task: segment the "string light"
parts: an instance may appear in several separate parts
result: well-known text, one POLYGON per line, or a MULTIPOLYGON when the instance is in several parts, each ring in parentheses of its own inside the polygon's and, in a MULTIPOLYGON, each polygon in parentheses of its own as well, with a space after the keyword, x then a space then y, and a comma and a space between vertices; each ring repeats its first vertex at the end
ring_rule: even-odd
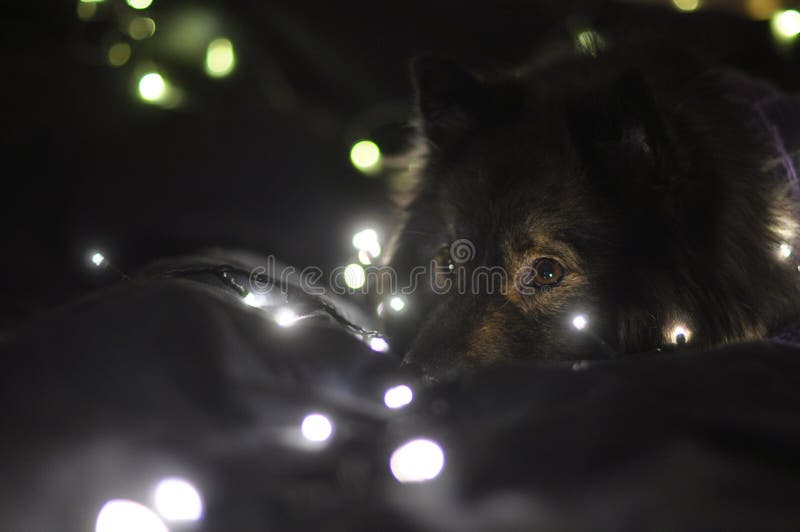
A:
POLYGON ((79 0, 77 7, 77 13, 78 17, 82 20, 88 20, 92 18, 96 14, 97 8, 97 3, 89 1, 79 0))
POLYGON ((147 17, 136 17, 129 23, 128 32, 131 37, 136 40, 143 40, 149 38, 155 33, 156 29, 155 21, 151 18, 147 17))
POLYGON ((395 296, 390 299, 389 304, 392 310, 396 312, 400 312, 404 310, 406 306, 406 302, 403 298, 398 296, 395 296))
POLYGON ((95 526, 95 532, 169 532, 167 527, 160 517, 147 507, 137 502, 123 499, 114 499, 106 502, 99 512, 95 526))
POLYGON ((131 7, 138 10, 143 10, 148 8, 152 4, 153 0, 127 0, 127 4, 131 7))
POLYGON ((699 0, 673 0, 673 3, 677 9, 686 12, 696 11, 699 7, 699 0))
POLYGON ((365 229, 354 234, 352 241, 353 246, 360 252, 368 253, 373 258, 377 258, 381 252, 381 248, 378 235, 375 230, 370 228, 371 229, 365 229))
POLYGON ((374 351, 383 353, 388 351, 390 347, 387 341, 383 338, 379 336, 375 336, 369 340, 369 347, 374 351))
POLYGON ((124 42, 113 44, 109 49, 108 54, 108 60, 110 65, 117 67, 125 65, 131 57, 131 48, 129 44, 124 42))
POLYGON ((203 514, 203 503, 199 491, 188 481, 178 478, 166 478, 159 482, 154 493, 155 508, 164 519, 171 521, 191 522, 200 520, 203 514))
POLYGON ((381 153, 377 144, 369 140, 362 140, 353 145, 350 152, 350 158, 353 165, 360 171, 366 174, 372 174, 380 170, 381 157, 381 153))
POLYGON ((262 305, 262 298, 257 295, 250 292, 243 298, 243 302, 249 306, 256 308, 260 308, 262 305))
POLYGON ((390 469, 394 477, 401 483, 415 483, 428 481, 437 477, 441 472, 444 466, 444 453, 442 449, 436 442, 425 439, 415 439, 404 444, 395 450, 390 457, 390 469))
POLYGON ((583 315, 578 315, 573 318, 572 323, 573 327, 578 330, 583 330, 587 327, 588 323, 588 319, 583 315))
POLYGON ((777 39, 785 41, 793 39, 800 33, 800 12, 795 10, 776 11, 771 20, 771 27, 773 34, 777 39))
POLYGON ((206 53, 205 69, 207 74, 212 77, 217 78, 225 77, 231 73, 235 65, 235 56, 232 42, 226 38, 217 38, 208 45, 206 53))
POLYGON ((346 266, 344 272, 344 278, 347 286, 352 289, 359 289, 363 287, 366 282, 366 274, 364 268, 359 264, 353 263, 346 266))
POLYGON ((138 86, 139 93, 142 99, 148 102, 158 102, 164 99, 167 89, 167 84, 163 77, 158 72, 150 72, 143 75, 140 79, 138 86))
POLYGON ((313 413, 306 416, 303 420, 301 426, 301 432, 306 439, 312 442, 323 442, 328 440, 332 434, 333 430, 333 426, 330 420, 324 415, 317 413, 313 413))
POLYGON ((411 403, 413 399, 413 391, 408 385, 399 385, 389 388, 384 395, 384 402, 387 407, 391 409, 399 409, 411 403))
POLYGON ((690 338, 691 333, 685 325, 677 325, 670 331, 670 339, 674 344, 681 345, 687 343, 690 338))
POLYGON ((278 325, 282 327, 289 327, 295 324, 300 318, 292 309, 285 308, 278 311, 275 315, 275 320, 278 325))
POLYGON ((779 247, 779 256, 784 259, 790 257, 792 253, 792 249, 791 246, 786 243, 781 243, 779 247))

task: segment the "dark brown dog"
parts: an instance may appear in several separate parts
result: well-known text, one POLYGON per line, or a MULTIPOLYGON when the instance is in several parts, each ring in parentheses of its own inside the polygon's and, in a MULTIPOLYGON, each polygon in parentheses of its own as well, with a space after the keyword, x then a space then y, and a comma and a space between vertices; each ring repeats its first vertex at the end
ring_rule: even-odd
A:
POLYGON ((407 295, 409 313, 392 319, 388 329, 408 361, 432 376, 454 368, 524 358, 556 360, 583 358, 599 338, 618 354, 653 350, 677 341, 703 347, 761 337, 798 316, 800 276, 790 251, 796 234, 794 197, 774 140, 757 112, 756 98, 742 100, 740 93, 757 93, 721 72, 711 70, 680 54, 645 47, 633 54, 608 51, 597 56, 577 53, 546 64, 491 78, 480 78, 443 59, 423 58, 412 65, 418 96, 418 127, 420 138, 419 183, 394 246, 391 263, 403 279, 415 268, 433 263, 435 272, 407 295))

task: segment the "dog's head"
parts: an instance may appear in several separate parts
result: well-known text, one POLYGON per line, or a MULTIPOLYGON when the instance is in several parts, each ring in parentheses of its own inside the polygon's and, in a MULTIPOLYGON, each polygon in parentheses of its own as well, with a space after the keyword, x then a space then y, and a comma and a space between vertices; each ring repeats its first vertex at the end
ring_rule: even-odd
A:
POLYGON ((619 354, 651 350, 676 341, 678 333, 699 347, 761 336, 796 305, 798 272, 781 253, 781 243, 791 243, 794 230, 785 194, 764 169, 774 150, 746 121, 753 117, 725 100, 716 81, 698 71, 649 74, 613 59, 577 59, 561 65, 484 80, 443 59, 423 58, 414 63, 421 151, 418 187, 391 253, 391 263, 402 279, 411 279, 407 312, 390 320, 389 331, 406 354, 405 360, 435 374, 454 368, 528 357, 555 360, 584 357, 600 341, 619 354))

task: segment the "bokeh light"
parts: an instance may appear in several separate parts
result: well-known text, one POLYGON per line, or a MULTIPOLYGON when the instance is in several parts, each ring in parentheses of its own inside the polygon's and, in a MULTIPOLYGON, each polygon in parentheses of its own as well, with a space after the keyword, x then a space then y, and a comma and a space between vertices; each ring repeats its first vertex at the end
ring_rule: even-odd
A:
POLYGON ((578 315, 573 318, 572 323, 573 327, 578 330, 584 330, 588 324, 588 319, 583 315, 578 315))
POLYGON ((156 27, 155 22, 152 18, 146 17, 136 17, 129 23, 128 32, 131 37, 136 40, 141 40, 149 38, 155 33, 156 27))
POLYGON ((786 258, 790 257, 792 253, 792 248, 789 244, 785 243, 781 243, 778 252, 780 257, 785 259, 786 258))
POLYGON ((411 483, 422 482, 434 479, 440 474, 444 466, 444 453, 442 449, 436 442, 425 439, 415 439, 404 444, 393 452, 390 459, 390 469, 394 477, 401 483, 411 483))
POLYGON ((359 170, 365 173, 373 173, 380 169, 381 153, 377 144, 369 140, 362 140, 353 145, 350 152, 350 158, 353 165, 359 170))
POLYGON ((406 302, 403 298, 398 296, 394 296, 389 300, 389 305, 392 310, 396 312, 400 312, 404 310, 406 306, 406 302))
POLYGON ((131 7, 138 10, 142 10, 148 8, 152 4, 153 0, 127 0, 127 4, 131 7))
POLYGON ((167 84, 163 77, 158 73, 154 72, 150 72, 143 75, 140 79, 138 86, 139 93, 142 99, 148 102, 153 102, 153 103, 161 101, 165 98, 167 90, 167 84))
POLYGON ((110 46, 108 53, 108 61, 111 66, 123 66, 129 61, 131 54, 131 48, 129 44, 124 42, 120 42, 110 46))
POLYGON ((387 407, 391 409, 399 409, 411 403, 413 399, 413 391, 408 385, 399 385, 389 388, 385 393, 384 398, 384 402, 387 407))
POLYGON ((699 0, 673 0, 673 3, 676 8, 682 11, 688 12, 697 10, 700 4, 699 0))
POLYGON ((390 347, 387 341, 383 338, 379 336, 374 336, 376 337, 371 338, 369 342, 370 349, 374 351, 383 353, 388 351, 390 347))
POLYGON ((353 263, 346 266, 344 272, 344 278, 347 286, 352 289, 360 289, 366 284, 366 274, 364 268, 359 264, 353 263))
POLYGON ((92 18, 96 14, 97 8, 97 2, 88 2, 83 0, 79 0, 78 4, 76 9, 78 17, 82 20, 88 20, 92 18))
POLYGON ((199 491, 188 481, 178 478, 166 478, 159 482, 154 493, 155 508, 162 517, 169 521, 197 521, 203 516, 203 503, 199 491))
POLYGON ((379 256, 381 252, 381 248, 378 235, 374 229, 368 228, 355 233, 352 239, 353 246, 360 252, 364 252, 375 258, 379 256))
POLYGON ((157 514, 147 507, 134 501, 122 499, 113 499, 105 503, 98 514, 95 526, 95 532, 168 532, 168 528, 157 514))
POLYGON ((324 415, 317 413, 313 413, 306 416, 303 420, 301 426, 301 432, 306 439, 313 442, 322 442, 329 439, 333 431, 333 427, 331 421, 324 415))
POLYGON ((207 48, 205 66, 206 72, 209 76, 217 78, 224 77, 231 73, 235 65, 235 56, 232 42, 226 38, 217 38, 210 43, 207 48))
POLYGON ((289 327, 295 324, 300 318, 293 310, 284 308, 278 311, 275 315, 275 320, 278 325, 282 327, 289 327))
POLYGON ((795 10, 776 11, 771 20, 771 26, 774 36, 780 40, 790 40, 795 38, 800 32, 800 12, 795 10))
POLYGON ((92 254, 91 258, 91 262, 96 266, 101 266, 105 260, 105 258, 102 253, 98 252, 96 252, 92 254))

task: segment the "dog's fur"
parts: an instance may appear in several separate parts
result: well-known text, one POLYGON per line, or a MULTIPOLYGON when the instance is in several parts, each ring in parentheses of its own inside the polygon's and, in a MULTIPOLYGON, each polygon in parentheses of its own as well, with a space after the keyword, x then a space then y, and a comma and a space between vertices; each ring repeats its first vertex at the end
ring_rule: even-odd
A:
POLYGON ((475 257, 445 275, 466 289, 441 295, 422 285, 409 297, 409 312, 388 325, 396 344, 407 352, 405 359, 430 374, 522 358, 560 360, 584 357, 591 339, 600 339, 619 354, 656 350, 672 342, 671 331, 680 324, 688 331, 688 344, 703 347, 766 336, 772 329, 797 318, 800 275, 794 260, 780 257, 780 243, 792 243, 796 231, 793 195, 777 168, 775 147, 759 123, 753 109, 731 97, 722 76, 682 54, 649 47, 633 53, 608 51, 595 57, 581 53, 500 76, 479 77, 446 60, 431 57, 415 60, 412 70, 417 90, 418 127, 421 143, 418 186, 393 247, 390 263, 401 273, 434 260, 446 267, 448 245, 467 238, 475 248, 475 257), (523 294, 518 280, 536 258, 555 258, 566 270, 559 285, 523 294), (508 292, 477 287, 471 274, 479 267, 502 267, 508 274, 508 292), (580 334, 571 327, 572 316, 581 313, 589 319, 588 330, 580 334))

